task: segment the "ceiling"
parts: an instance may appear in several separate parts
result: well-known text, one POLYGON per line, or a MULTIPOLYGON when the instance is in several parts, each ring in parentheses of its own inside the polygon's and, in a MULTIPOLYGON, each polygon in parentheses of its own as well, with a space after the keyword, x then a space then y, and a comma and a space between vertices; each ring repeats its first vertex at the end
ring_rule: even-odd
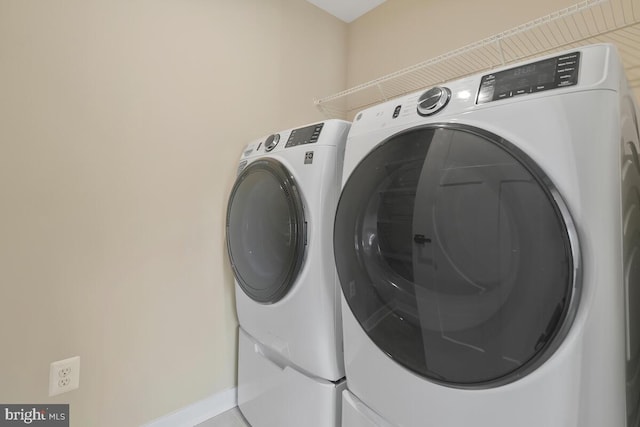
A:
POLYGON ((345 22, 349 23, 378 6, 387 0, 306 0, 309 2, 331 14, 345 22))

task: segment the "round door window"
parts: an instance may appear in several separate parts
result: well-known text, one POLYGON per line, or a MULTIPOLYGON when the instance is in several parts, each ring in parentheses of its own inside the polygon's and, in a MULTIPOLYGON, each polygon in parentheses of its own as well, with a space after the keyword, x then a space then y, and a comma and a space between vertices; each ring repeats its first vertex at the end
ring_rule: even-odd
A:
POLYGON ((231 192, 227 210, 226 227, 227 248, 235 277, 239 285, 247 295, 257 302, 266 303, 274 303, 283 298, 295 281, 303 262, 305 246, 305 223, 303 205, 295 180, 281 163, 272 159, 262 159, 252 163, 240 173, 231 192))
POLYGON ((412 129, 394 136, 379 145, 356 167, 345 186, 338 205, 334 233, 335 259, 344 295, 351 310, 366 333, 379 348, 404 367, 432 381, 456 387, 490 387, 513 381, 532 371, 552 354, 568 330, 575 313, 578 260, 576 234, 565 206, 543 172, 517 147, 493 134, 473 127, 458 125, 432 125, 412 129))

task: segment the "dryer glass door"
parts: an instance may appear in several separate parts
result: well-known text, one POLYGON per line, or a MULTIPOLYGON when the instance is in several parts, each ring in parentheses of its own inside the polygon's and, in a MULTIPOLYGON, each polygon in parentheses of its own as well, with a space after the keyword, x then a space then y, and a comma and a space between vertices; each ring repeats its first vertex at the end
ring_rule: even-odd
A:
POLYGON ((305 249, 305 220, 302 200, 296 182, 284 165, 274 159, 262 159, 252 163, 240 173, 232 190, 228 205, 226 225, 227 247, 234 274, 239 285, 247 295, 257 302, 266 303, 274 303, 283 298, 295 281, 303 262, 305 249))
POLYGON ((578 257, 575 231, 564 204, 542 171, 519 148, 495 135, 469 126, 441 124, 412 129, 394 136, 377 146, 354 170, 344 188, 337 211, 334 235, 335 259, 345 299, 362 328, 379 348, 401 365, 430 380, 455 387, 490 387, 510 382, 527 374, 550 356, 569 327, 575 311, 578 257))

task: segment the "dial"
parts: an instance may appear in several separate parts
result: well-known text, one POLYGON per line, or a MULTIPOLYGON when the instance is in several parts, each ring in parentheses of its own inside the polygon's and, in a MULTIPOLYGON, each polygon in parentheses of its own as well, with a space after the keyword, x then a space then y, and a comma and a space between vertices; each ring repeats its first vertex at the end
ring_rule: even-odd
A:
POLYGON ((280 135, 278 134, 273 134, 268 137, 264 143, 265 149, 268 152, 274 149, 278 143, 280 139, 280 135))
POLYGON ((435 114, 446 106, 451 96, 451 90, 445 87, 433 87, 422 94, 418 100, 417 113, 423 116, 429 116, 435 114))

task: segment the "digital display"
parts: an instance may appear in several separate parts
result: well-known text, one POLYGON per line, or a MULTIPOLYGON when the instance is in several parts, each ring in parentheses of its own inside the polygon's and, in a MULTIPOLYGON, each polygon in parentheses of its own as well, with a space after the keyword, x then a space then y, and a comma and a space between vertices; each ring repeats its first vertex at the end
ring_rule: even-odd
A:
POLYGON ((298 129, 292 130, 290 135, 285 146, 285 148, 304 144, 315 143, 318 139, 321 131, 323 127, 324 123, 318 123, 320 124, 313 125, 298 129))
POLYGON ((477 100, 477 104, 509 98, 516 96, 577 84, 580 54, 578 51, 556 57, 483 76, 481 82, 477 100))

